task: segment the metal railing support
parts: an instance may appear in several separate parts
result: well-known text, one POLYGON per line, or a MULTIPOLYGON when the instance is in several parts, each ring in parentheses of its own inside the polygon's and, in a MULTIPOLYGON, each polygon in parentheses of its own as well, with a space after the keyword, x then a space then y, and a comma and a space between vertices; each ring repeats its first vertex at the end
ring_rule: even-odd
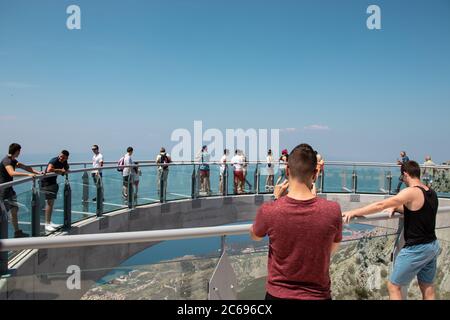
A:
POLYGON ((166 202, 165 188, 164 173, 165 175, 164 170, 161 170, 159 185, 160 189, 160 202, 162 203, 166 202))
POLYGON ((191 198, 194 199, 196 198, 196 191, 195 193, 196 185, 196 174, 195 165, 193 165, 193 170, 191 178, 191 198))
POLYGON ((260 174, 258 164, 256 164, 256 166, 254 176, 255 193, 258 194, 259 194, 259 176, 260 174))
POLYGON ((103 215, 103 211, 104 207, 103 206, 104 198, 104 194, 103 185, 102 176, 98 175, 97 179, 96 180, 96 213, 97 217, 101 217, 103 215))
POLYGON ((388 185, 388 194, 391 194, 392 192, 392 175, 391 171, 388 171, 387 179, 388 185))
POLYGON ((133 189, 132 174, 130 169, 130 173, 128 177, 127 190, 127 196, 128 208, 131 209, 133 208, 133 199, 134 201, 133 189))
POLYGON ((68 177, 67 173, 65 176, 64 191, 64 218, 63 216, 64 221, 63 226, 66 229, 70 229, 71 227, 72 213, 72 196, 70 183, 68 177))
POLYGON ((32 237, 36 237, 40 236, 40 227, 41 205, 40 193, 36 185, 36 181, 33 181, 32 193, 31 210, 31 235, 32 237))
MULTIPOLYGON (((88 210, 89 202, 88 204, 89 198, 89 175, 87 171, 85 171, 82 176, 83 191, 82 198, 83 208, 86 213, 88 210)), ((86 165, 84 165, 84 168, 86 168, 86 165)))
POLYGON ((352 177, 352 193, 356 193, 357 189, 357 175, 356 170, 353 170, 352 177))
MULTIPOLYGON (((6 209, 2 200, 0 200, 0 239, 8 239, 8 218, 6 209)), ((8 251, 4 251, 0 252, 0 275, 4 275, 8 273, 8 251)))

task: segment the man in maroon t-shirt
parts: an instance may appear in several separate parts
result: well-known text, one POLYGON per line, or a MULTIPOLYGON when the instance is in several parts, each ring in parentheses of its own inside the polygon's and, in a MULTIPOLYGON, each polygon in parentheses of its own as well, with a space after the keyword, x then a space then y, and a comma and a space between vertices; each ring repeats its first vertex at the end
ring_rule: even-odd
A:
POLYGON ((250 231, 253 240, 261 240, 264 236, 269 235, 268 274, 266 299, 293 299, 324 300, 331 299, 329 268, 331 256, 337 249, 342 238, 342 218, 339 204, 314 196, 311 191, 316 174, 317 157, 311 146, 303 144, 293 149, 288 159, 287 175, 289 180, 276 187, 274 193, 276 201, 264 204, 260 207, 250 231))

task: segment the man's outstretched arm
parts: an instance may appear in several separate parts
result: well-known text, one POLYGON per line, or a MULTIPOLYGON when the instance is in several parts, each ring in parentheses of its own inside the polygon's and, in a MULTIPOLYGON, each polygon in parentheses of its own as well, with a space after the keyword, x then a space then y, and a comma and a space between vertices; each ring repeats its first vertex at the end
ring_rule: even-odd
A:
POLYGON ((373 203, 361 208, 345 212, 342 215, 345 223, 349 223, 350 220, 355 217, 363 216, 376 213, 381 212, 387 209, 392 208, 399 209, 412 200, 414 196, 413 192, 415 192, 410 188, 408 188, 403 190, 395 196, 385 200, 373 203))

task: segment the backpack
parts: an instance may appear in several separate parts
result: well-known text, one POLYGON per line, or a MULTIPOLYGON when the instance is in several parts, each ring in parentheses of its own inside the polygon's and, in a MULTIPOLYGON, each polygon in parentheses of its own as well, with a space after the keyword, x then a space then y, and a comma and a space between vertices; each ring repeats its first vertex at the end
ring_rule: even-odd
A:
POLYGON ((125 163, 125 158, 123 155, 122 159, 121 157, 117 164, 117 171, 122 172, 123 172, 125 163))
POLYGON ((161 153, 160 162, 161 163, 165 164, 167 165, 161 165, 161 166, 164 170, 168 169, 169 166, 167 164, 171 162, 169 158, 166 153, 162 154, 161 153))

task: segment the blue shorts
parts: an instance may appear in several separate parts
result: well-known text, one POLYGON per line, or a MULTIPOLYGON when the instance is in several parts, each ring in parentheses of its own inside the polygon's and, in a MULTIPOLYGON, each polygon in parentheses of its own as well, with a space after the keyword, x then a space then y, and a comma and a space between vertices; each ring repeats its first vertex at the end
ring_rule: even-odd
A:
POLYGON ((430 243, 405 247, 401 249, 395 261, 389 281, 395 285, 402 286, 406 286, 417 276, 418 282, 426 284, 433 284, 436 273, 437 258, 440 251, 439 242, 436 240, 430 243))

